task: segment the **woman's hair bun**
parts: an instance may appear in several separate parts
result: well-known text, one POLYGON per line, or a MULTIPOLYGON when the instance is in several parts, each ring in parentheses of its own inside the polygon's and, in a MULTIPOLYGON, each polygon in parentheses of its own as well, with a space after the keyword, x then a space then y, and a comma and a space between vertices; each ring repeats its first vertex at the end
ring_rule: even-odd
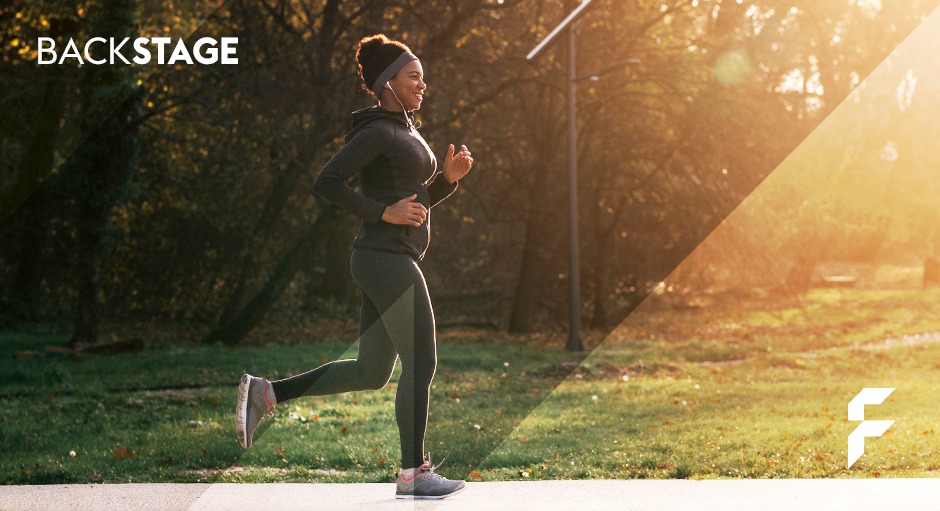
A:
POLYGON ((357 62, 360 66, 369 61, 373 60, 379 48, 386 44, 392 42, 383 34, 371 35, 360 40, 356 56, 357 62))

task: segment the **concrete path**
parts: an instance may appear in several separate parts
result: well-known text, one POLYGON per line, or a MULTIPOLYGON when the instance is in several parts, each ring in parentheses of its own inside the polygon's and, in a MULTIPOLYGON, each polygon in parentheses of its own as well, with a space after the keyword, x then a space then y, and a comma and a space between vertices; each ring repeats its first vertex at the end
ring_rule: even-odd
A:
POLYGON ((557 510, 694 511, 780 510, 819 511, 940 511, 940 479, 831 480, 711 480, 707 481, 633 480, 544 481, 471 483, 459 494, 442 501, 407 501, 394 499, 394 484, 141 484, 0 486, 0 511, 46 510, 63 511, 196 511, 415 510, 526 510, 553 511, 557 510))

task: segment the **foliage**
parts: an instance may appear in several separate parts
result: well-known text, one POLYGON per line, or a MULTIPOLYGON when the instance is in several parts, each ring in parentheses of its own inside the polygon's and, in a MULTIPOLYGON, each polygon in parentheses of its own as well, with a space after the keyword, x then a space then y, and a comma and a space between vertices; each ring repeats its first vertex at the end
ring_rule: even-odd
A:
MULTIPOLYGON (((455 195, 435 210, 433 246, 424 265, 441 317, 510 326, 517 330, 556 329, 566 317, 567 262, 557 247, 566 240, 565 135, 563 47, 557 43, 532 63, 524 56, 574 5, 544 0, 385 2, 254 2, 231 0, 214 11, 215 4, 137 2, 135 31, 148 36, 238 36, 240 64, 137 69, 141 99, 138 162, 123 199, 108 211, 109 244, 102 246, 99 300, 103 317, 124 321, 174 321, 197 325, 187 337, 192 340, 239 317, 265 315, 248 308, 273 279, 288 280, 264 318, 284 324, 314 314, 347 314, 356 304, 346 262, 355 220, 344 214, 329 217, 308 186, 320 167, 340 146, 350 110, 371 104, 356 82, 353 48, 361 36, 382 30, 412 46, 424 61, 430 86, 427 104, 419 113, 423 132, 439 156, 449 143, 465 143, 475 152, 476 166, 455 195), (312 246, 301 261, 284 264, 302 243, 312 246)), ((858 2, 675 0, 667 2, 597 0, 578 23, 580 205, 586 313, 597 326, 612 325, 631 310, 860 82, 937 3, 909 2, 905 9, 858 2), (640 64, 619 65, 634 57, 640 64)), ((50 324, 64 324, 76 311, 77 275, 89 265, 77 255, 78 221, 70 207, 79 197, 66 180, 44 176, 71 176, 65 162, 88 134, 77 120, 88 122, 89 107, 76 100, 80 70, 66 66, 32 67, 34 38, 62 24, 58 37, 90 35, 87 14, 97 2, 16 4, 0 9, 0 44, 2 48, 0 102, 11 107, 2 124, 3 188, 21 207, 1 219, 0 290, 5 315, 50 324), (60 113, 41 113, 41 95, 62 100, 60 113), (47 138, 27 129, 35 118, 46 119, 47 138), (52 90, 24 86, 51 79, 62 72, 52 90), (36 139, 48 142, 33 151, 46 159, 25 158, 36 139)), ((785 224, 761 251, 796 243, 803 226, 787 207, 774 205, 764 222, 785 224)), ((931 203, 919 198, 897 213, 909 219, 932 214, 931 203)), ((920 232, 913 228, 889 236, 902 253, 920 232)), ((931 165, 915 147, 899 149, 912 166, 931 165)), ((931 118, 919 95, 903 114, 931 118)), ((760 259, 740 258, 755 268, 760 259)))
POLYGON ((932 33, 940 19, 933 17, 917 30, 796 148, 765 182, 759 186, 690 259, 685 277, 699 276, 700 281, 717 280, 727 285, 731 274, 740 288, 749 285, 780 286, 802 271, 807 278, 818 277, 818 269, 836 262, 844 271, 864 281, 867 276, 863 267, 871 268, 884 263, 919 266, 940 247, 940 211, 936 206, 936 184, 932 176, 937 165, 932 128, 935 68, 925 56, 937 53, 937 43, 932 33))

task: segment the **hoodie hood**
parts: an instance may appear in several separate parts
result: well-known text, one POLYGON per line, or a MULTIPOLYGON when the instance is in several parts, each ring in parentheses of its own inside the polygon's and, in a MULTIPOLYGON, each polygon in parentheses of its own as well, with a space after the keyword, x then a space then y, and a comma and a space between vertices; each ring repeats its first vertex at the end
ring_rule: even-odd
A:
MULTIPOLYGON (((387 110, 379 106, 374 106, 362 109, 353 112, 353 128, 346 136, 347 143, 353 136, 370 123, 375 121, 384 119, 392 121, 405 128, 410 127, 404 113, 387 110)), ((412 125, 414 114, 409 112, 408 117, 412 125)))

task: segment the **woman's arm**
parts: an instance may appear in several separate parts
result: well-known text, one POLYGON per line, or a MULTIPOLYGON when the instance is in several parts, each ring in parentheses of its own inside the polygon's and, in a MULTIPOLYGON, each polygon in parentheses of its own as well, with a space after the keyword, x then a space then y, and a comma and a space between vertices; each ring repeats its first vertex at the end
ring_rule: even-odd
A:
POLYGON ((470 151, 463 144, 459 153, 455 154, 455 149, 453 144, 450 143, 447 154, 444 159, 443 170, 435 177, 433 181, 428 187, 430 199, 430 203, 432 207, 453 193, 456 189, 458 180, 465 176, 470 170, 473 161, 470 151))
POLYGON ((430 207, 433 207, 451 195, 458 187, 458 182, 448 183, 442 172, 440 172, 435 175, 432 182, 427 187, 430 200, 430 207))
POLYGON ((373 127, 367 126, 353 136, 340 151, 333 156, 320 172, 313 185, 314 192, 364 220, 375 222, 380 221, 386 206, 382 202, 366 197, 352 189, 346 181, 368 165, 388 149, 394 139, 394 133, 379 126, 373 127))

